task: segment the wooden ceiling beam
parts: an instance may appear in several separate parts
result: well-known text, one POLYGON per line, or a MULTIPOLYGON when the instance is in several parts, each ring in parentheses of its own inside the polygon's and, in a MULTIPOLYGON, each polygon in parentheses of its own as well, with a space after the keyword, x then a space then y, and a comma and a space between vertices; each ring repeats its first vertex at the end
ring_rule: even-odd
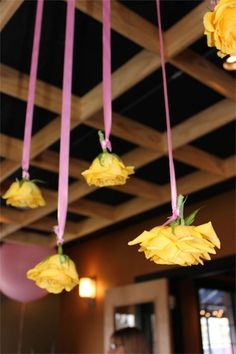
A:
MULTIPOLYGON (((117 1, 113 1, 111 8, 111 25, 114 30, 149 51, 158 54, 159 50, 158 30, 157 25, 152 24, 117 1), (145 28, 145 31, 139 30, 145 28)), ((165 38, 166 54, 170 57, 174 56, 201 37, 203 33, 202 17, 207 10, 207 1, 205 1, 190 12, 174 25, 164 34, 165 38)), ((85 13, 98 21, 102 22, 102 3, 95 0, 88 2, 86 1, 76 0, 76 8, 85 13)))
MULTIPOLYGON (((173 146, 174 149, 184 145, 218 128, 227 123, 229 123, 235 119, 235 107, 233 102, 229 99, 225 99, 200 112, 182 123, 172 128, 173 146)), ((137 148, 126 154, 125 162, 129 164, 134 164, 138 168, 162 156, 162 153, 157 153, 141 148, 137 148)), ((2 157, 19 158, 18 151, 21 150, 22 143, 20 140, 6 136, 2 134, 0 139, 2 147, 2 157)), ((47 150, 34 160, 32 160, 32 165, 51 170, 55 172, 58 171, 58 154, 47 150)), ((175 154, 176 158, 180 160, 184 159, 184 162, 197 167, 203 168, 208 170, 212 167, 212 172, 217 172, 215 158, 212 156, 212 163, 199 165, 199 161, 192 158, 190 153, 185 152, 192 151, 190 147, 186 147, 175 154)), ((70 176, 77 178, 81 178, 81 172, 88 167, 87 163, 72 158, 70 161, 70 176)), ((160 139, 157 143, 157 150, 165 149, 165 155, 167 152, 167 143, 161 143, 166 140, 166 134, 161 135, 153 129, 147 128, 150 137, 153 132, 153 136, 160 139)), ((120 115, 116 124, 116 115, 114 119, 115 133, 121 138, 125 127, 120 128, 121 119, 120 115)), ((33 137, 33 141, 42 141, 44 128, 33 137)), ((127 126, 127 132, 132 128, 132 121, 126 118, 125 119, 127 126)), ((44 143, 34 150, 33 154, 37 154, 40 150, 44 148, 44 143)), ((12 173, 14 164, 10 163, 9 171, 12 173)), ((142 126, 139 122, 136 127, 138 127, 140 132, 142 131, 142 126)), ((199 149, 198 155, 204 157, 199 149)), ((48 125, 54 126, 54 121, 48 125)), ((6 172, 1 174, 6 177, 6 172)), ((153 140, 153 149, 154 147, 154 138, 153 140)), ((1 164, 7 164, 5 161, 1 164)), ((48 132, 51 130, 46 128, 48 132)), ((221 169, 219 167, 218 174, 221 169)), ((195 154, 197 153, 195 148, 195 154)))
MULTIPOLYGON (((117 1, 111 1, 111 24, 113 29, 117 32, 126 37, 129 33, 129 39, 136 43, 142 47, 159 54, 159 46, 157 26, 154 25, 149 22, 117 1), (145 27, 145 31, 139 30, 145 27)), ((86 1, 80 0, 76 0, 76 8, 102 23, 102 2, 95 0, 86 1)))
MULTIPOLYGON (((22 225, 3 225, 1 230, 0 239, 18 230, 19 228, 24 227, 46 216, 57 209, 57 193, 48 190, 43 192, 47 201, 46 206, 32 210, 26 210, 25 217, 21 224, 22 225)), ((70 203, 80 198, 89 193, 89 187, 85 184, 79 181, 72 183, 69 187, 69 195, 68 202, 70 203)))
MULTIPOLYGON (((138 197, 130 201, 123 203, 117 207, 116 216, 116 222, 124 220, 130 217, 134 216, 151 209, 162 205, 170 201, 170 185, 164 185, 162 195, 157 197, 156 201, 138 197)), ((225 180, 225 177, 220 176, 201 171, 197 171, 187 176, 181 178, 177 180, 177 185, 179 193, 186 195, 190 193, 195 192, 202 189, 221 182, 225 180)), ((92 218, 78 223, 78 233, 65 238, 65 243, 73 240, 87 235, 111 224, 111 222, 101 218, 92 218)), ((225 160, 228 170, 228 178, 235 176, 235 160, 231 157, 225 160)), ((52 245, 55 245, 55 240, 52 240, 52 245)))
MULTIPOLYGON (((112 96, 113 100, 154 71, 159 67, 160 63, 159 59, 155 57, 150 53, 142 51, 118 69, 112 74, 113 87, 112 96)), ((102 84, 100 83, 80 99, 74 96, 72 98, 72 111, 71 130, 97 112, 102 108, 102 84)), ((4 93, 22 100, 27 100, 28 76, 6 66, 2 64, 0 65, 2 77, 0 90, 4 93)), ((43 151, 47 147, 59 139, 60 135, 60 119, 56 118, 37 133, 32 139, 31 158, 43 151)), ((51 85, 37 81, 36 89, 35 104, 42 108, 50 110, 55 113, 59 113, 59 104, 61 96, 61 90, 51 85)), ((4 174, 7 175, 7 170, 4 174)), ((16 169, 20 167, 19 164, 16 169)))
POLYGON ((0 14, 1 12, 0 21, 0 31, 2 31, 9 21, 10 20, 21 5, 23 2, 23 0, 1 0, 0 3, 0 14))
MULTIPOLYGON (((41 219, 34 222, 29 225, 30 229, 36 229, 34 230, 44 231, 50 233, 48 234, 53 233, 53 227, 57 225, 57 221, 55 218, 49 217, 45 217, 41 219)), ((78 223, 67 220, 66 223, 65 229, 65 233, 69 234, 73 234, 78 231, 77 227, 78 223)))
POLYGON ((167 31, 166 31, 164 35, 165 53, 168 58, 172 57, 176 55, 193 43, 197 40, 202 36, 204 31, 203 24, 203 18, 204 14, 208 11, 208 6, 209 6, 207 1, 203 1, 200 5, 197 6, 191 11, 176 23, 167 31))
POLYGON ((169 59, 169 62, 190 76, 194 78, 223 96, 228 98, 232 100, 232 101, 236 101, 235 88, 235 83, 234 79, 221 68, 213 64, 209 61, 189 49, 185 49, 185 50, 174 57, 169 59))
POLYGON ((22 155, 22 149, 23 145, 21 140, 4 134, 0 134, 0 153, 2 157, 6 157, 11 160, 16 161, 21 161, 22 155))
MULTIPOLYGON (((221 174, 224 172, 221 165, 221 160, 196 148, 190 146, 186 146, 174 152, 174 157, 179 160, 212 173, 221 174)), ((112 189, 150 199, 155 199, 160 192, 160 188, 156 184, 145 181, 136 177, 132 177, 125 186, 113 186, 112 189)), ((32 160, 32 165, 46 169, 54 172, 58 172, 58 165, 59 157, 58 153, 49 150, 41 154, 36 159, 32 160)), ((70 160, 70 166, 69 173, 71 177, 73 177, 84 180, 81 174, 83 170, 88 168, 89 164, 83 161, 74 158, 70 160)), ((141 166, 144 154, 138 154, 135 149, 139 159, 139 164, 137 168, 141 166)), ((48 202, 48 190, 45 190, 44 196, 48 202)), ((91 193, 96 188, 90 188, 87 193, 91 193)), ((54 196, 56 198, 55 192, 51 192, 54 196)))
POLYGON ((173 151, 174 160, 175 159, 189 165, 204 171, 218 175, 224 176, 225 175, 224 166, 224 160, 221 159, 215 156, 197 148, 192 145, 185 145, 173 151))
MULTIPOLYGON (((218 183, 235 176, 235 156, 225 159, 224 164, 225 170, 227 174, 226 176, 221 176, 201 171, 188 175, 178 179, 177 184, 179 193, 186 194, 194 192, 218 183)), ((164 204, 170 200, 170 194, 169 185, 164 185, 162 188, 162 193, 158 196, 157 201, 138 197, 131 200, 117 207, 115 215, 115 221, 120 221, 163 204, 164 204)), ((93 217, 77 224, 77 230, 76 234, 68 234, 66 238, 66 242, 70 241, 78 237, 81 237, 91 232, 93 232, 103 227, 108 226, 114 221, 98 217, 93 217)), ((3 225, 3 234, 7 236, 18 229, 11 225, 3 225)), ((18 225, 19 229, 23 225, 18 225)), ((53 239, 51 243, 55 243, 53 239)))
MULTIPOLYGON (((172 141, 174 149, 193 141, 204 135, 208 134, 213 131, 219 128, 228 123, 235 120, 235 103, 228 99, 224 99, 213 105, 196 114, 187 120, 182 123, 177 125, 172 128, 172 141)), ((164 141, 166 141, 167 137, 165 134, 165 136, 164 141)), ((167 146, 166 142, 163 146, 167 146)))
POLYGON ((25 217, 25 212, 17 209, 3 206, 1 206, 0 221, 1 223, 8 224, 21 224, 25 217))
MULTIPOLYGON (((159 187, 155 184, 132 176, 125 185, 119 186, 112 186, 108 188, 112 188, 111 189, 130 194, 137 195, 153 199, 156 194, 159 190, 159 187)), ((46 151, 40 155, 37 159, 32 160, 32 165, 46 169, 54 172, 58 172, 58 162, 59 156, 56 152, 51 153, 51 151, 46 151)), ((85 183, 86 183, 81 173, 83 171, 89 167, 89 163, 78 159, 72 158, 71 160, 70 158, 69 175, 72 177, 77 178, 85 183)), ((89 187, 88 193, 91 193, 98 188, 95 187, 89 187)), ((126 154, 122 158, 125 163, 126 161, 126 154)), ((138 159, 142 161, 142 157, 140 155, 138 159)), ((134 166, 138 168, 140 166, 134 166)))
POLYGON ((49 247, 49 246, 54 247, 54 239, 53 235, 43 236, 38 233, 34 232, 31 232, 17 231, 8 236, 8 237, 3 241, 8 243, 25 244, 34 244, 42 246, 49 247))
POLYGON ((115 208, 114 206, 107 205, 107 204, 89 200, 87 199, 80 199, 70 204, 68 207, 69 212, 70 212, 87 216, 100 217, 110 220, 114 220, 114 216, 115 208))
MULTIPOLYGON (((127 78, 124 80, 120 80, 120 75, 126 77, 130 70, 130 67, 136 71, 132 71, 132 75, 139 81, 151 72, 159 67, 160 63, 156 57, 144 50, 128 62, 128 71, 126 64, 121 68, 116 71, 113 75, 113 84, 117 81, 118 85, 113 85, 115 89, 113 93, 113 99, 125 90, 131 87, 134 83, 127 83, 127 78), (142 68, 138 64, 142 63, 142 68), (140 72, 143 75, 140 77, 140 72)), ((98 107, 101 106, 101 84, 100 84, 83 97, 81 102, 77 96, 72 96, 72 118, 79 119, 86 119, 98 110, 98 107)), ((28 76, 17 73, 17 71, 6 66, 2 65, 2 90, 6 93, 25 100, 27 99, 28 83, 28 76), (17 81, 19 85, 15 85, 17 81)), ((36 100, 36 104, 42 107, 50 110, 56 113, 60 113, 61 105, 61 90, 54 86, 45 83, 38 80, 37 85, 36 100)), ((49 129, 45 128, 50 136, 50 141, 47 134, 41 129, 41 136, 33 140, 32 147, 33 156, 37 155, 34 151, 35 144, 37 152, 39 152, 38 144, 42 147, 42 142, 44 142, 44 148, 52 143, 51 138, 52 131, 54 136, 53 142, 59 138, 59 119, 53 121, 54 129, 49 129)), ((185 24, 190 22, 188 15, 182 19, 178 31, 185 29, 185 24)), ((194 17, 201 12, 200 5, 191 12, 194 17)), ((174 38, 176 32, 171 29, 165 35, 174 38)), ((72 119, 72 128, 77 125, 72 119)), ((184 46, 186 42, 184 40, 180 46, 184 46)), ((137 23, 136 28, 140 28, 140 23, 137 23)), ((123 10, 127 13, 130 13, 128 9, 123 10)), ((118 3, 118 8, 123 6, 118 3)), ((4 175, 8 174, 6 169, 4 175)), ((140 30, 137 37, 140 37, 140 30)), ((150 32, 154 31, 154 27, 150 32)), ((195 31, 195 35, 199 32, 195 31)), ((135 22, 138 19, 135 17, 135 22)))
MULTIPOLYGON (((103 228, 113 224, 115 222, 114 221, 103 218, 97 217, 92 217, 78 223, 78 229, 77 233, 73 234, 66 234, 64 235, 65 243, 66 243, 73 240, 77 238, 99 230, 103 228)), ((56 245, 55 239, 51 239, 51 243, 50 246, 52 247, 56 245)))
MULTIPOLYGON (((112 112, 112 135, 116 136, 120 138, 128 141, 139 146, 157 151, 163 152, 164 148, 162 138, 162 134, 156 130, 138 122, 128 118, 116 112, 112 112)), ((85 124, 94 128, 99 129, 103 129, 103 112, 99 112, 88 119, 85 124)))
MULTIPOLYGON (((160 59, 155 55, 145 50, 143 50, 113 74, 113 98, 117 97, 122 93, 144 78, 160 66, 160 59)), ((204 6, 200 5, 193 11, 178 23, 165 34, 165 41, 167 44, 167 53, 170 58, 177 54, 200 36, 200 18, 202 19, 201 12, 204 6), (194 12, 195 16, 194 20, 190 19, 194 12), (193 30, 193 20, 195 25, 193 30)), ((73 97, 72 112, 72 128, 83 122, 102 108, 101 87, 101 83, 80 99, 77 97, 73 97)), ((38 83, 41 85, 37 91, 36 98, 41 105, 44 104, 44 108, 51 110, 55 113, 60 113, 61 91, 55 87, 50 91, 51 97, 48 103, 48 92, 44 83, 38 83)), ((8 74, 8 79, 4 78, 4 89, 10 93, 4 92, 19 98, 26 95, 27 100, 28 77, 25 75, 23 88, 15 87, 16 83, 14 79, 11 82, 8 74)), ((95 217, 79 223, 82 227, 82 233, 97 229, 112 221, 103 218, 95 217)), ((48 135, 44 141, 43 147, 39 139, 37 143, 41 146, 36 148, 35 156, 51 144, 53 139, 59 139, 59 119, 56 117, 55 132, 45 127, 48 131, 48 135), (51 140, 51 133, 54 134, 51 140)), ((25 225, 34 222, 56 208, 51 206, 40 209, 31 211, 27 215, 27 221, 24 221, 25 225)), ((70 187, 70 203, 87 193, 86 187, 79 182, 75 182, 70 187)), ((138 153, 144 152, 145 157, 137 165, 145 164, 147 160, 147 156, 155 159, 157 155, 163 155, 158 153, 154 153, 143 148, 136 148, 132 153, 136 155, 136 160, 140 160, 138 153)), ((137 208, 147 208, 155 202, 154 200, 148 200, 144 203, 144 198, 135 198, 129 203, 135 203, 136 199, 137 208)), ((5 235, 15 231, 15 225, 3 225, 5 235)), ((224 170, 226 174, 232 169, 231 162, 224 163, 224 170)), ((225 177, 213 175, 210 179, 206 172, 202 179, 207 175, 209 180, 214 181, 225 177)), ((176 138, 176 146, 181 146, 180 141, 182 139, 176 138)), ((164 199, 167 192, 163 192, 162 198, 164 199)), ((41 130, 41 139, 45 135, 41 130)), ((131 152, 125 155, 131 157, 131 152)), ((165 191, 166 186, 161 190, 165 191)), ((55 204, 53 197, 52 204, 55 204)), ((136 29, 134 25, 134 34, 136 29)), ((136 20, 134 15, 134 22, 136 20)))
POLYGON ((15 161, 7 159, 6 159, 0 162, 0 172, 1 170, 0 179, 0 183, 4 181, 6 178, 12 174, 18 169, 19 165, 19 161, 15 161))
MULTIPOLYGON (((202 19, 205 13, 208 9, 208 3, 205 1, 195 8, 174 25, 164 34, 165 52, 169 62, 184 72, 226 97, 236 101, 234 85, 235 85, 233 78, 228 75, 225 71, 212 64, 204 58, 190 50, 185 48, 200 38, 203 34, 203 24, 202 19)), ((146 20, 116 1, 112 1, 111 24, 113 29, 127 38, 155 55, 159 53, 159 45, 157 25, 152 24, 146 20), (140 31, 140 28, 145 28, 145 31, 140 31)), ((76 7, 81 11, 101 22, 102 22, 102 3, 94 0, 89 2, 85 1, 77 0, 76 7)))

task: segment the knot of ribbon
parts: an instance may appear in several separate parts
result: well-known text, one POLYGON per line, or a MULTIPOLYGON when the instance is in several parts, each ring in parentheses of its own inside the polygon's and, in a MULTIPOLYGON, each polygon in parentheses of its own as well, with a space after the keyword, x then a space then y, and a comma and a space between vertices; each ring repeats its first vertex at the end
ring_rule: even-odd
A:
POLYGON ((218 0, 211 0, 210 3, 210 9, 213 11, 218 2, 218 0))
POLYGON ((171 223, 176 220, 179 216, 180 214, 180 210, 176 208, 177 209, 172 210, 172 214, 171 216, 167 218, 167 221, 162 225, 165 226, 171 223))
POLYGON ((101 146, 103 150, 108 149, 111 153, 112 149, 112 148, 110 140, 107 138, 105 138, 105 139, 101 141, 101 146))
POLYGON ((30 175, 28 171, 26 170, 22 170, 22 178, 28 180, 30 179, 30 175))
POLYGON ((63 230, 60 229, 59 225, 57 225, 53 227, 53 230, 57 237, 57 245, 61 245, 60 244, 62 245, 64 242, 63 234, 63 230))

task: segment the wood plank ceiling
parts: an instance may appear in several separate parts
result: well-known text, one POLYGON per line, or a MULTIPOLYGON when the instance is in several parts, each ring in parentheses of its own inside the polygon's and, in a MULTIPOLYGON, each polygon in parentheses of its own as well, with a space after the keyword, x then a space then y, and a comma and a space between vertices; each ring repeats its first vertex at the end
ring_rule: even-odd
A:
MULTIPOLYGON (((113 0, 111 19, 114 37, 119 33, 119 40, 135 48, 131 54, 119 55, 119 49, 112 46, 113 56, 117 55, 121 63, 113 70, 112 77, 113 118, 112 139, 118 142, 116 146, 125 146, 121 150, 122 158, 127 165, 135 165, 137 172, 126 185, 97 191, 95 187, 87 187, 80 173, 89 166, 89 161, 100 152, 95 131, 103 128, 102 107, 102 82, 91 82, 89 89, 73 87, 71 127, 71 145, 69 199, 69 212, 65 235, 65 242, 77 239, 109 226, 164 205, 170 201, 170 191, 168 177, 167 150, 164 113, 163 109, 162 86, 157 28, 153 21, 147 19, 149 13, 147 7, 155 10, 154 1, 124 1, 120 2, 113 0), (150 90, 156 91, 159 86, 160 104, 154 94, 145 117, 145 107, 141 110, 142 117, 131 107, 130 114, 124 114, 123 106, 132 105, 150 90), (90 134, 92 137, 79 156, 74 153, 73 146, 84 139, 90 134), (155 129, 155 118, 149 120, 149 114, 153 109, 156 115, 156 121, 162 121, 155 129), (167 179, 154 177, 163 173, 164 168, 167 179), (146 14, 142 18, 140 12, 146 14), (155 112, 159 108, 161 113, 155 112)), ((165 46, 167 58, 167 74, 169 81, 176 80, 175 91, 169 93, 177 96, 176 106, 171 107, 173 121, 173 136, 174 158, 179 171, 177 183, 179 193, 190 194, 216 186, 214 193, 218 193, 217 187, 235 177, 235 158, 233 148, 227 150, 228 145, 233 146, 233 133, 227 135, 225 130, 232 132, 232 123, 235 119, 235 77, 222 69, 222 59, 216 58, 216 51, 211 49, 209 53, 203 33, 202 18, 209 5, 207 1, 162 1, 165 46), (175 109, 184 111, 187 106, 188 97, 196 94, 195 85, 206 94, 204 105, 200 101, 202 95, 194 97, 196 104, 190 116, 175 117, 175 109), (179 76, 182 76, 192 84, 186 89, 179 76), (174 18, 173 12, 178 5, 178 19, 174 18), (179 94, 183 99, 177 104, 179 94)), ((39 67, 35 104, 37 108, 37 117, 36 129, 32 139, 31 158, 31 165, 34 172, 33 178, 37 178, 39 174, 51 177, 52 181, 42 188, 47 203, 45 207, 34 210, 19 210, 2 205, 1 214, 1 239, 7 242, 32 243, 55 246, 55 237, 51 231, 56 222, 57 197, 58 143, 60 132, 61 90, 58 78, 54 80, 48 73, 39 67)), ((3 127, 0 140, 1 148, 1 175, 2 193, 6 190, 13 178, 20 177, 20 166, 23 134, 18 128, 23 126, 29 78, 30 45, 28 49, 27 65, 25 71, 13 56, 24 57, 26 39, 30 42, 34 24, 31 20, 31 29, 24 32, 15 26, 27 16, 34 19, 35 3, 19 0, 2 0, 0 4, 3 53, 1 68, 2 117, 3 127), (20 52, 4 54, 8 50, 7 41, 14 43, 14 35, 23 37, 20 52), (20 117, 12 116, 12 112, 18 113, 17 107, 13 111, 3 108, 8 99, 11 105, 23 105, 23 109, 18 111, 20 117)), ((88 1, 76 0, 78 34, 86 41, 90 23, 99 31, 96 36, 101 36, 101 1, 88 1)), ((65 4, 61 1, 46 1, 47 24, 50 20, 50 11, 55 11, 53 23, 57 23, 57 7, 65 16, 65 4)), ((53 37, 47 25, 48 34, 44 50, 54 46, 53 37)), ((98 55, 93 51, 88 49, 89 56, 98 55)), ((96 70, 102 70, 91 67, 91 77, 96 70)), ((64 38, 60 38, 60 45, 63 49, 64 38)), ((74 65, 81 65, 79 59, 74 65)), ((80 56, 80 52, 74 55, 80 56)))

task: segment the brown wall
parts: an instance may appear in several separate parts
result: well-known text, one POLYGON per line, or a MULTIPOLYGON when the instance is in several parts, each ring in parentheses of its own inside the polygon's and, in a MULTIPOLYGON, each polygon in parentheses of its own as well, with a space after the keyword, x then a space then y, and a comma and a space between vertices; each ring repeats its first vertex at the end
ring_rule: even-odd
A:
POLYGON ((26 354, 35 353, 46 354, 53 353, 53 347, 55 349, 58 332, 59 304, 59 296, 52 295, 48 295, 41 299, 24 304, 24 315, 22 315, 22 304, 16 301, 11 300, 3 295, 1 295, 1 306, 0 310, 1 316, 1 329, 0 334, 1 354, 14 353, 12 354, 20 353, 28 353, 26 354), (22 335, 19 335, 20 331, 20 323, 23 318, 22 335), (20 346, 21 350, 17 351, 20 346))
MULTIPOLYGON (((144 255, 137 252, 138 247, 134 246, 131 247, 127 245, 128 241, 140 234, 145 229, 149 229, 154 226, 162 224, 167 215, 160 217, 133 226, 129 226, 127 221, 127 227, 123 229, 82 243, 76 247, 68 248, 68 252, 75 262, 80 276, 96 276, 97 280, 98 290, 97 302, 95 308, 89 308, 85 299, 79 298, 77 288, 70 293, 62 295, 60 324, 61 332, 59 346, 59 353, 103 353, 103 304, 105 291, 110 288, 132 283, 135 277, 141 275, 164 270, 171 267, 163 266, 159 266, 145 259, 144 255)), ((186 209, 186 215, 197 208, 205 206, 200 212, 195 225, 210 221, 211 220, 216 231, 222 242, 222 246, 212 258, 216 258, 234 254, 236 249, 234 240, 235 232, 235 220, 234 222, 235 209, 234 192, 229 192, 208 200, 203 203, 198 203, 186 209)))

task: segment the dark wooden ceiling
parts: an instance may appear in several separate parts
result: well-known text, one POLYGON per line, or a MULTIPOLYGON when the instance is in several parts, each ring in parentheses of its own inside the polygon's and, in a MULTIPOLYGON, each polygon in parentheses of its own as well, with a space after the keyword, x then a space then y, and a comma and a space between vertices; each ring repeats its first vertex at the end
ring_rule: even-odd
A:
MULTIPOLYGON (((126 164, 136 166, 136 173, 124 186, 98 189, 87 186, 80 174, 100 151, 96 130, 103 128, 102 105, 102 50, 101 1, 76 0, 76 12, 73 72, 73 93, 71 127, 69 207, 65 237, 66 243, 110 226, 115 228, 121 221, 150 216, 154 212, 160 213, 170 207, 170 195, 164 106, 155 1, 112 1, 112 56, 113 116, 112 139, 113 151, 121 156, 126 164)), ((235 164, 234 128, 235 124, 235 76, 222 68, 222 59, 217 57, 215 48, 207 47, 202 21, 203 16, 210 6, 208 1, 166 1, 161 1, 165 48, 167 59, 166 65, 178 192, 190 195, 189 202, 234 188, 235 164)), ((45 180, 43 190, 47 206, 36 210, 19 210, 6 206, 2 200, 1 221, 1 238, 10 242, 24 242, 54 245, 56 241, 51 229, 56 223, 57 193, 61 100, 66 5, 64 1, 45 0, 36 94, 30 171, 31 177, 45 180)), ((1 128, 1 180, 3 193, 15 177, 21 177, 21 157, 35 11, 35 1, 2 0, 0 4, 1 18, 1 107, 2 111, 1 128)))

